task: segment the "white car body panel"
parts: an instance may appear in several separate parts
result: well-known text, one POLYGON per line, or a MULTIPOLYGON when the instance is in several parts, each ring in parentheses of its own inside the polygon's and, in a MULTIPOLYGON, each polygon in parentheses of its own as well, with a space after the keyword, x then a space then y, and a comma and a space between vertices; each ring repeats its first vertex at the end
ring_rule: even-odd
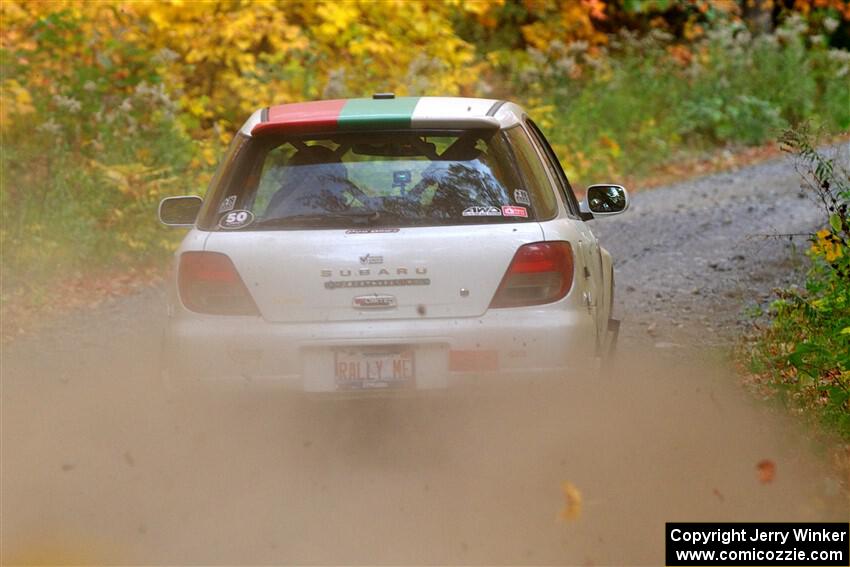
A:
POLYGON ((500 123, 496 117, 487 115, 488 112, 498 100, 449 97, 422 97, 418 103, 412 116, 411 125, 414 128, 426 127, 431 128, 445 127, 450 128, 460 128, 488 126, 499 127, 500 123))
MULTIPOLYGON (((415 356, 416 390, 442 389, 464 381, 485 381, 497 375, 526 379, 537 374, 582 376, 595 366, 607 332, 611 311, 613 270, 610 255, 601 248, 587 224, 569 213, 563 195, 558 194, 558 214, 554 219, 538 222, 400 228, 387 231, 349 230, 189 231, 174 258, 188 251, 220 252, 230 257, 257 306, 260 316, 218 316, 190 312, 181 302, 175 279, 169 291, 169 323, 165 337, 167 369, 172 379, 185 378, 246 387, 285 387, 308 392, 335 392, 334 357, 340 348, 390 346, 411 349, 415 356), (488 307, 517 249, 524 244, 543 241, 568 241, 575 257, 572 288, 561 300, 543 305, 493 309, 488 307), (392 296, 392 306, 359 309, 353 298, 370 295, 392 296), (428 279, 428 285, 387 285, 373 280, 428 279), (327 287, 327 282, 374 282, 366 287, 327 287), (469 357, 486 363, 487 368, 466 368, 462 361, 469 357)), ((492 123, 504 128, 520 124, 525 112, 515 104, 483 99, 437 98, 422 98, 412 118, 414 127, 426 125, 464 127, 463 115, 474 124, 492 123)), ((240 130, 247 136, 263 118, 257 110, 240 130)))
MULTIPOLYGON (((542 240, 544 224, 560 240, 577 240, 580 236, 575 220, 558 219, 544 223, 519 223, 492 226, 407 228, 391 235, 421 258, 427 248, 416 244, 449 235, 461 229, 502 230, 515 234, 507 243, 473 250, 486 239, 466 236, 469 251, 458 263, 447 263, 429 273, 434 281, 447 275, 457 277, 448 285, 401 288, 376 288, 380 294, 401 291, 397 310, 364 312, 351 308, 351 295, 369 290, 325 289, 318 270, 322 261, 345 261, 344 265, 358 265, 363 236, 381 245, 372 247, 387 257, 400 251, 384 234, 345 235, 345 231, 304 231, 239 233, 264 239, 234 239, 235 233, 207 233, 192 229, 177 254, 192 250, 222 251, 231 256, 261 310, 261 317, 225 317, 193 313, 181 305, 177 292, 172 294, 172 319, 167 340, 183 362, 173 367, 171 373, 216 383, 246 387, 283 387, 310 392, 333 392, 333 349, 355 345, 410 345, 416 349, 417 389, 443 388, 482 376, 481 372, 451 371, 449 361, 452 352, 479 352, 495 357, 498 369, 482 374, 527 376, 566 372, 575 376, 584 375, 595 364, 597 321, 582 299, 593 283, 576 278, 570 292, 558 302, 533 307, 486 309, 516 249, 523 243, 542 240), (285 264, 293 255, 287 254, 277 270, 266 258, 255 263, 250 254, 280 246, 282 251, 289 250, 292 236, 302 240, 318 232, 337 233, 320 238, 324 248, 337 251, 311 259, 309 254, 294 272, 310 274, 305 278, 293 278, 301 295, 280 295, 300 299, 275 301, 275 295, 264 296, 257 287, 271 287, 271 273, 286 280, 285 264), (458 292, 464 283, 471 292, 465 299, 458 292), (492 258, 495 254, 504 258, 494 270, 492 258), (417 313, 418 304, 425 306, 425 315, 417 313), (418 296, 426 287, 435 287, 418 296)), ((576 254, 576 274, 584 271, 584 260, 576 254)))
POLYGON ((595 323, 585 310, 552 304, 540 307, 490 310, 483 317, 448 319, 403 319, 383 321, 284 324, 268 322, 259 317, 220 317, 179 312, 169 328, 168 342, 181 354, 170 369, 172 376, 228 385, 280 387, 311 392, 333 392, 332 362, 334 349, 345 346, 408 345, 416 349, 417 389, 445 388, 455 384, 473 382, 486 383, 493 376, 524 379, 543 374, 585 376, 594 363, 591 356, 595 346, 595 323), (478 352, 495 357, 496 369, 489 371, 455 371, 450 368, 451 353, 478 352))
POLYGON ((430 318, 474 317, 484 314, 517 249, 523 244, 544 240, 538 223, 513 224, 402 228, 396 232, 354 233, 344 230, 261 231, 253 232, 214 232, 206 241, 205 250, 224 253, 231 257, 265 320, 272 322, 327 322, 430 318), (389 308, 358 308, 352 305, 353 298, 376 294, 395 297, 396 306, 389 308), (340 286, 404 280, 430 281, 428 285, 345 287, 340 286), (467 290, 469 295, 461 296, 461 289, 467 290), (329 290, 327 283, 338 287, 329 290))

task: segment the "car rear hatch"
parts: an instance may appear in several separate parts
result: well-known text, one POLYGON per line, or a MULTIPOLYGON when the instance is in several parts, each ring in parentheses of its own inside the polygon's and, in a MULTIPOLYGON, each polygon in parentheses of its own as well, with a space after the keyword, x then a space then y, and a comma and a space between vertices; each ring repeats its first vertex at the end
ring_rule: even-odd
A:
POLYGON ((517 249, 524 244, 543 240, 542 228, 536 222, 387 229, 360 229, 211 232, 204 250, 223 253, 230 257, 264 318, 271 322, 329 322, 481 316, 485 313, 517 249))

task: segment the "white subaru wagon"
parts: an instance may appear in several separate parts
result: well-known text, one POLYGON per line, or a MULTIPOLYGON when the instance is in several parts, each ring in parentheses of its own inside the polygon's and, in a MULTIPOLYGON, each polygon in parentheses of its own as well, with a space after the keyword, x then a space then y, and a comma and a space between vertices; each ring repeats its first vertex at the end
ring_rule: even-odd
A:
POLYGON ((520 380, 535 376, 578 376, 593 369, 616 345, 618 322, 611 317, 614 286, 612 260, 585 223, 595 217, 621 213, 628 208, 628 195, 621 185, 593 185, 579 204, 552 148, 521 107, 506 101, 447 97, 399 97, 386 93, 364 98, 276 105, 256 111, 236 134, 204 198, 192 196, 163 199, 158 212, 163 224, 190 228, 177 251, 168 302, 168 323, 164 338, 164 371, 174 381, 227 383, 251 387, 267 385, 317 393, 445 389, 464 382, 480 385, 501 377, 520 380))

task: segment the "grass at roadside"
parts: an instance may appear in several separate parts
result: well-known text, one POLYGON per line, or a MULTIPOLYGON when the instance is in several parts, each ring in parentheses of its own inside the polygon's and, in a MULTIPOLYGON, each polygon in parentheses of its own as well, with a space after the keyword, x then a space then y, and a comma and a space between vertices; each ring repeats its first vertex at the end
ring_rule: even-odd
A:
MULTIPOLYGON (((164 276, 165 262, 159 261, 144 267, 120 265, 69 274, 50 287, 42 286, 19 288, 4 297, 2 309, 3 322, 1 339, 5 341, 35 331, 41 323, 71 310, 98 305, 103 301, 134 293, 143 287, 161 282, 164 276)), ((743 148, 733 153, 729 149, 718 148, 684 160, 663 164, 645 175, 624 178, 630 191, 640 191, 684 181, 699 176, 746 167, 779 157, 782 153, 778 144, 772 143, 762 146, 743 148)), ((181 237, 184 231, 162 227, 162 231, 176 238, 181 237)), ((830 143, 850 140, 846 134, 831 139, 830 143)))
POLYGON ((720 25, 686 47, 659 30, 641 36, 625 33, 614 37, 604 49, 593 50, 584 45, 552 43, 546 52, 532 50, 505 65, 515 92, 523 92, 552 141, 571 177, 582 183, 633 176, 642 177, 666 163, 716 148, 758 146, 775 139, 784 128, 808 121, 834 133, 850 131, 850 52, 827 48, 807 35, 806 22, 794 16, 774 33, 754 36, 741 24, 720 25))
MULTIPOLYGON (((102 23, 72 10, 56 10, 25 29, 27 41, 4 43, 0 53, 2 68, 2 152, 0 156, 0 268, 2 313, 31 311, 64 300, 59 291, 69 282, 84 282, 95 274, 123 274, 161 264, 179 239, 180 232, 166 230, 155 221, 156 203, 165 195, 202 192, 229 132, 203 127, 172 86, 175 53, 131 39, 132 34, 111 36, 102 23)), ((497 91, 529 106, 553 141, 576 187, 594 182, 625 179, 637 185, 690 176, 730 166, 741 148, 754 148, 771 139, 777 129, 807 118, 833 133, 850 129, 850 53, 828 47, 817 29, 794 17, 775 33, 754 37, 740 24, 722 22, 691 43, 656 30, 644 35, 620 34, 603 47, 579 41, 568 44, 551 43, 546 53, 530 49, 480 53, 476 65, 488 65, 497 91)), ((235 124, 243 118, 223 109, 220 115, 235 124)), ((363 92, 343 92, 339 95, 358 96, 363 92)))
POLYGON ((777 297, 768 311, 770 323, 745 340, 739 348, 738 354, 747 374, 745 382, 762 397, 779 400, 790 409, 850 444, 850 221, 848 215, 850 204, 850 178, 845 161, 847 157, 829 157, 815 150, 807 131, 789 131, 783 137, 784 146, 794 155, 805 187, 815 198, 814 202, 824 210, 824 227, 810 237, 810 264, 804 288, 777 290, 777 297))

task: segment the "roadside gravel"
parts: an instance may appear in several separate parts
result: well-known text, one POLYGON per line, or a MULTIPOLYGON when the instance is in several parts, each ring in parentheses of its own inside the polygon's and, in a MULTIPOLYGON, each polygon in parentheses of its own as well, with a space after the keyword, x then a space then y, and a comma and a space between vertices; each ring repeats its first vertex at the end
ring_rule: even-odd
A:
MULTIPOLYGON (((656 344, 660 347, 726 345, 747 325, 749 318, 745 311, 748 306, 762 305, 771 298, 771 289, 801 283, 808 243, 802 235, 791 239, 782 235, 811 233, 824 223, 824 214, 803 189, 791 158, 786 157, 757 165, 704 177, 636 194, 627 214, 593 222, 593 230, 615 259, 616 313, 624 322, 623 333, 626 341, 656 344)), ((847 158, 850 153, 850 144, 845 143, 831 149, 847 158)))
POLYGON ((623 321, 623 351, 609 379, 575 379, 556 384, 517 383, 513 388, 453 393, 433 406, 421 400, 395 400, 384 403, 316 403, 274 392, 259 396, 197 392, 174 397, 157 382, 159 340, 165 317, 163 289, 155 287, 59 318, 39 332, 1 345, 0 564, 501 564, 662 565, 666 521, 846 521, 848 506, 835 472, 793 422, 752 403, 715 352, 740 330, 742 308, 794 279, 788 240, 754 238, 760 234, 808 232, 820 222, 816 209, 799 196, 798 179, 790 163, 779 161, 636 194, 630 213, 592 224, 616 260, 617 310, 623 321), (775 479, 765 483, 756 467, 765 461, 776 467, 775 479), (565 484, 582 495, 565 502, 565 484))

